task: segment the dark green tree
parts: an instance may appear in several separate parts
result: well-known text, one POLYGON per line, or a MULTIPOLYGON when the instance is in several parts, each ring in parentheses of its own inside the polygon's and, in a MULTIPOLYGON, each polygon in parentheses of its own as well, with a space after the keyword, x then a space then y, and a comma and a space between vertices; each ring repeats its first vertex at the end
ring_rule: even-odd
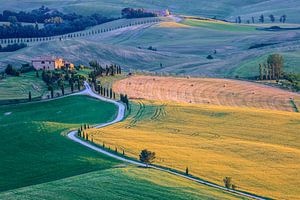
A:
POLYGON ((30 102, 32 100, 31 91, 29 91, 29 95, 28 96, 30 102))
POLYGON ((144 163, 148 166, 149 164, 153 163, 156 157, 154 156, 156 155, 155 152, 147 151, 149 150, 146 149, 142 150, 139 156, 140 161, 144 163))

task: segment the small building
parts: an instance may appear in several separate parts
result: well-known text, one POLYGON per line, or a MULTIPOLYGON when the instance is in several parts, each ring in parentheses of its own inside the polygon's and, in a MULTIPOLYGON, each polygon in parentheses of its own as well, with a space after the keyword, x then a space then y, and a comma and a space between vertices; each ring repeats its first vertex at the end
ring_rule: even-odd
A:
POLYGON ((147 12, 155 14, 159 17, 167 17, 171 15, 170 11, 167 9, 165 10, 146 10, 146 12, 147 12))
POLYGON ((71 63, 63 60, 63 58, 58 58, 51 56, 45 56, 41 57, 38 57, 33 59, 32 62, 33 67, 37 70, 58 70, 64 68, 72 70, 74 69, 74 64, 71 63))

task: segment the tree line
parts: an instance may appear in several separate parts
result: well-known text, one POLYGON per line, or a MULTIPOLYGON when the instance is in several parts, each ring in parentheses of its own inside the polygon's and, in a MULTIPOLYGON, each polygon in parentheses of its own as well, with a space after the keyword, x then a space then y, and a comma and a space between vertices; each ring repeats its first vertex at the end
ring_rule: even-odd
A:
MULTIPOLYGON (((51 98, 55 97, 54 96, 54 90, 56 87, 60 89, 62 95, 65 95, 65 81, 67 81, 70 87, 72 93, 74 92, 77 87, 78 92, 79 91, 80 91, 86 78, 82 75, 76 73, 78 72, 65 69, 66 70, 58 71, 49 71, 43 70, 42 73, 42 79, 46 84, 48 88, 48 91, 50 91, 51 98)), ((39 77, 39 71, 36 71, 36 76, 39 77)))
POLYGON ((96 13, 89 16, 85 16, 79 15, 75 13, 69 14, 65 14, 58 11, 54 11, 42 6, 41 8, 27 12, 22 11, 16 12, 5 10, 0 16, 0 21, 5 21, 10 23, 8 24, 3 24, 0 28, 0 39, 13 38, 24 38, 43 37, 47 37, 65 34, 84 30, 89 27, 105 23, 111 21, 118 19, 116 18, 108 18, 96 13), (22 25, 21 21, 22 22, 26 22, 35 23, 34 25, 22 25), (44 23, 44 27, 40 29, 37 23, 44 23))
POLYGON ((123 10, 122 8, 121 14, 123 18, 131 19, 132 18, 140 18, 153 17, 157 17, 157 14, 147 11, 143 9, 126 8, 124 8, 123 10))
POLYGON ((16 51, 23 48, 27 47, 27 44, 22 43, 20 44, 11 44, 4 47, 3 48, 0 44, 0 52, 11 52, 16 51))
MULTIPOLYGON (((275 15, 271 14, 268 16, 266 16, 262 14, 257 18, 259 19, 254 19, 256 18, 252 16, 251 19, 248 19, 244 21, 248 24, 253 23, 253 24, 257 22, 261 23, 265 23, 266 22, 266 18, 268 17, 270 22, 274 23, 276 20, 276 19, 275 15)), ((285 15, 280 16, 279 18, 279 22, 282 23, 286 23, 287 17, 287 15, 283 14, 285 15)), ((239 16, 237 18, 236 16, 235 23, 242 23, 242 18, 243 17, 239 16)))
POLYGON ((259 64, 259 79, 262 80, 278 80, 282 77, 283 73, 284 60, 282 56, 278 54, 273 54, 269 56, 266 63, 263 63, 259 64))

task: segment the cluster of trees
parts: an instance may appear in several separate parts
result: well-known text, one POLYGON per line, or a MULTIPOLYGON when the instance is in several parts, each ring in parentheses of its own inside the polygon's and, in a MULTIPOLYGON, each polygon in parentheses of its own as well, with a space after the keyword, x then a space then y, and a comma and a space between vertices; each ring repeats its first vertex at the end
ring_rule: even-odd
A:
POLYGON ((125 104, 127 109, 129 108, 129 100, 127 95, 120 94, 120 101, 124 103, 125 104))
POLYGON ((23 43, 19 44, 16 44, 8 45, 4 47, 3 48, 0 44, 0 52, 11 52, 16 51, 23 48, 27 47, 27 45, 23 43))
POLYGON ((20 76, 21 72, 15 68, 10 64, 8 64, 5 70, 5 72, 7 75, 16 76, 20 76))
POLYGON ((283 86, 290 88, 295 91, 298 92, 300 91, 300 74, 292 73, 284 73, 283 78, 288 81, 287 83, 285 82, 284 81, 283 86))
POLYGON ((10 22, 10 24, 0 26, 0 39, 11 38, 24 38, 43 37, 47 37, 65 34, 69 33, 83 30, 89 27, 97 25, 117 19, 115 18, 108 18, 103 16, 99 14, 95 14, 87 16, 78 15, 74 13, 70 14, 66 14, 44 7, 40 8, 27 13, 22 11, 21 12, 3 11, 3 13, 0 17, 0 21, 10 22), (19 22, 28 22, 35 23, 35 25, 23 25, 19 22), (40 29, 37 23, 44 23, 44 27, 40 29))
POLYGON ((237 186, 233 184, 232 185, 232 181, 231 177, 226 177, 223 179, 224 185, 226 188, 236 190, 237 186))
MULTIPOLYGON (((88 141, 90 139, 88 134, 84 132, 84 130, 89 129, 90 129, 90 126, 86 124, 82 125, 84 126, 80 125, 82 126, 78 129, 77 133, 78 131, 78 137, 82 138, 88 141)), ((91 138, 91 142, 93 142, 93 138, 91 138)))
MULTIPOLYGON (((285 23, 287 19, 287 15, 283 14, 285 15, 280 16, 279 21, 281 23, 285 23)), ((258 21, 258 22, 263 23, 267 20, 265 18, 265 14, 264 16, 263 14, 259 16, 258 21)), ((270 22, 274 23, 276 20, 276 19, 275 15, 271 14, 267 17, 269 17, 270 22)), ((246 20, 245 22, 249 24, 252 23, 256 23, 255 17, 252 16, 251 19, 246 20)), ((242 23, 242 20, 241 16, 238 16, 235 21, 237 23, 242 23)))
MULTIPOLYGON (((42 73, 42 80, 46 83, 51 94, 51 98, 55 97, 54 96, 54 90, 56 87, 60 89, 63 96, 65 93, 65 82, 66 80, 69 84, 72 93, 74 92, 76 85, 79 92, 80 91, 86 78, 82 75, 76 73, 78 72, 68 70, 58 71, 49 71, 43 70, 42 73)), ((36 76, 39 77, 39 71, 36 71, 36 76)))
POLYGON ((121 74, 122 72, 122 70, 120 66, 111 64, 110 66, 106 65, 105 67, 102 67, 97 61, 93 60, 94 61, 90 61, 89 64, 93 69, 93 72, 90 73, 90 78, 96 77, 99 76, 104 76, 102 75, 109 76, 113 76, 117 74, 121 74))
POLYGON ((267 63, 259 64, 259 79, 262 80, 278 80, 282 77, 283 73, 284 60, 282 56, 278 54, 273 54, 269 56, 267 60, 267 63))
POLYGON ((95 89, 98 93, 99 94, 105 97, 112 99, 116 99, 116 94, 117 93, 113 92, 112 88, 108 89, 109 88, 102 87, 99 83, 95 89))
POLYGON ((123 10, 122 8, 121 14, 123 18, 131 19, 132 18, 138 18, 153 17, 157 17, 157 14, 147 11, 143 9, 126 8, 124 8, 123 10))

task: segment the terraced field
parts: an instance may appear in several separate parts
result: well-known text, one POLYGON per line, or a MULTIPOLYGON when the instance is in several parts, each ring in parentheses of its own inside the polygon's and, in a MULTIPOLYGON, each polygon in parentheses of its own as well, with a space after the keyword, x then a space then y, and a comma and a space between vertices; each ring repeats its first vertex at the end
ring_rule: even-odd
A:
POLYGON ((222 179, 226 176, 232 177, 233 183, 237 185, 239 190, 243 190, 260 195, 277 199, 299 199, 300 161, 299 131, 300 127, 300 117, 299 113, 280 111, 264 110, 252 108, 231 107, 182 103, 175 103, 163 101, 134 100, 131 106, 130 114, 126 120, 115 125, 98 130, 91 129, 88 133, 93 135, 94 141, 100 144, 104 143, 112 148, 124 149, 126 155, 137 159, 141 150, 146 148, 156 152, 157 157, 155 163, 164 166, 183 171, 188 167, 191 174, 218 184, 223 185, 222 179))
POLYGON ((141 98, 144 99, 153 100, 172 101, 190 103, 228 106, 241 107, 250 107, 263 109, 280 110, 295 112, 295 109, 291 103, 291 99, 295 99, 297 102, 300 98, 300 94, 292 93, 279 89, 250 82, 225 79, 203 78, 182 78, 145 76, 134 76, 116 82, 113 87, 115 92, 127 94, 130 98, 137 99, 141 98))

